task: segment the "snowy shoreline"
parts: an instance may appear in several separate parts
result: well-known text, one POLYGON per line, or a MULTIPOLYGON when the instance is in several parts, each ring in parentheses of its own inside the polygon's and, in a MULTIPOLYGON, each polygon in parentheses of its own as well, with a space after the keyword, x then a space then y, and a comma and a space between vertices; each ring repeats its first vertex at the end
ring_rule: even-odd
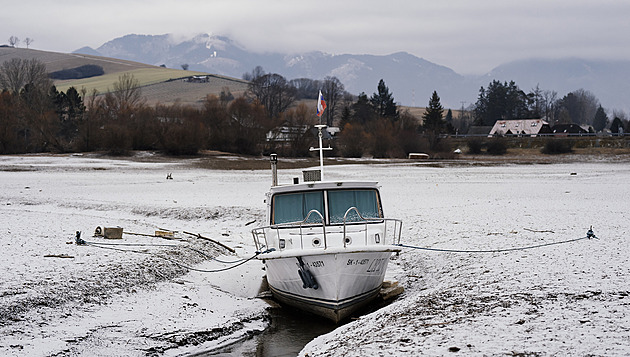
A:
MULTIPOLYGON (((0 156, 0 242, 1 246, 0 355, 185 355, 211 349, 259 332, 268 325, 267 303, 255 298, 264 272, 258 262, 250 262, 235 270, 219 274, 188 271, 182 265, 207 271, 227 266, 206 257, 219 256, 223 261, 251 257, 254 253, 249 230, 264 219, 263 199, 270 182, 268 171, 236 170, 206 170, 195 166, 195 159, 146 162, 77 156, 0 156), (73 244, 76 230, 88 241, 103 240, 91 236, 96 226, 123 227, 125 231, 151 234, 160 228, 178 231, 178 240, 129 235, 106 243, 132 243, 140 246, 107 249, 73 244), (199 233, 236 249, 236 256, 213 244, 182 233, 199 233)), ((310 342, 300 355, 441 355, 458 352, 475 355, 627 355, 630 351, 630 285, 627 281, 630 253, 627 249, 630 187, 630 165, 626 162, 601 162, 525 165, 430 167, 411 163, 333 166, 327 171, 328 179, 374 179, 380 182, 386 215, 404 220, 403 242, 416 246, 469 250, 524 246, 583 237, 591 224, 600 238, 520 252, 472 254, 439 253, 407 250, 391 260, 389 276, 401 282, 407 292, 388 307, 362 317, 310 342)), ((280 171, 280 182, 288 182, 302 171, 295 169, 280 171)))

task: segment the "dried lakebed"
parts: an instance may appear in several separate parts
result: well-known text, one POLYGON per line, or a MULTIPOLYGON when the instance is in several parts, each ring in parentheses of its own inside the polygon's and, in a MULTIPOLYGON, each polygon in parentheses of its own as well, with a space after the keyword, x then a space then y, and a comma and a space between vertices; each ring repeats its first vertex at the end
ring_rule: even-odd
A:
MULTIPOLYGON (((207 257, 225 260, 251 257, 254 253, 247 223, 264 219, 263 195, 270 182, 268 171, 202 169, 195 160, 143 162, 90 157, 56 156, 8 156, 1 159, 0 218, 0 321, 0 355, 183 355, 215 350, 258 333, 270 325, 266 302, 254 298, 264 272, 255 260, 226 273, 205 273, 186 269, 214 270, 226 266, 207 257), (125 231, 151 234, 157 229, 175 229, 182 238, 174 241, 126 234, 121 242, 139 246, 113 247, 79 246, 73 243, 76 230, 89 242, 95 227, 123 227, 125 231), (236 256, 205 240, 186 235, 182 231, 199 233, 236 249, 236 256)), ((473 355, 626 355, 630 352, 629 263, 630 253, 627 248, 630 186, 630 165, 626 162, 590 162, 566 164, 428 167, 411 163, 342 165, 329 168, 329 179, 375 179, 382 185, 383 205, 389 216, 404 219, 403 237, 409 245, 460 250, 480 250, 533 245, 582 237, 592 224, 599 239, 515 252, 474 254, 406 250, 390 262, 390 276, 405 286, 406 292, 394 303, 314 339, 299 354, 304 355, 440 355, 458 351, 473 355)), ((289 182, 300 170, 281 171, 280 182, 289 182)))

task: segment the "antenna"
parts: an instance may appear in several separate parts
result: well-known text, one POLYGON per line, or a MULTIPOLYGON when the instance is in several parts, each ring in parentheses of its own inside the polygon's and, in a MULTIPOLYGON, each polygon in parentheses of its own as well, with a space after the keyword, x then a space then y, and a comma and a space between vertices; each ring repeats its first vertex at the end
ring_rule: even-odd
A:
POLYGON ((322 130, 328 126, 323 124, 318 124, 314 126, 318 129, 319 144, 319 148, 314 148, 312 147, 308 150, 313 151, 319 151, 320 163, 320 180, 324 182, 324 177, 323 156, 323 151, 326 150, 332 150, 332 147, 324 148, 323 147, 322 139, 323 135, 322 130))

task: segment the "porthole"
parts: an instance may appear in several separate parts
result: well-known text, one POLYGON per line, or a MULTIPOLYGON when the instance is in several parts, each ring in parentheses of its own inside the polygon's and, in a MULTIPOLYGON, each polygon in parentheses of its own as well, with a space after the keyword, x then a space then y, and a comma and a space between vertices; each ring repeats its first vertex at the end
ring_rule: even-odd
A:
POLYGON ((279 249, 284 249, 286 247, 286 243, 285 239, 279 239, 279 249))
POLYGON ((321 242, 320 238, 313 238, 312 243, 312 244, 314 247, 318 247, 321 246, 321 242))
POLYGON ((380 238, 380 234, 376 233, 374 237, 375 243, 378 243, 376 244, 380 243, 381 239, 380 238))
POLYGON ((352 241, 351 237, 347 236, 346 236, 344 240, 345 245, 349 245, 353 242, 352 241))

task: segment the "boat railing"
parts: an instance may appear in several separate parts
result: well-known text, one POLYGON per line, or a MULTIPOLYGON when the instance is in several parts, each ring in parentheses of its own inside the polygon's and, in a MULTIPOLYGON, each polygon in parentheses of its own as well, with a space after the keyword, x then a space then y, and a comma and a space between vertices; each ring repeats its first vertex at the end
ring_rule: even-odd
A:
MULTIPOLYGON (((278 242, 272 243, 280 249, 284 249, 280 242, 281 238, 281 231, 288 228, 295 229, 299 229, 299 233, 300 244, 300 248, 304 250, 304 236, 313 234, 312 229, 317 229, 321 227, 323 249, 327 249, 329 245, 327 231, 335 226, 326 226, 324 217, 318 210, 310 210, 303 221, 289 222, 276 224, 256 228, 251 230, 257 250, 265 248, 271 248, 268 239, 268 231, 275 231, 278 242), (320 222, 310 222, 311 215, 319 216, 320 222), (307 233, 303 232, 307 227, 310 231, 307 233)), ((378 235, 383 234, 382 241, 375 236, 375 244, 386 244, 389 233, 392 233, 391 244, 400 244, 402 229, 402 221, 398 219, 386 218, 375 218, 363 217, 356 207, 350 207, 344 215, 342 229, 336 233, 342 233, 342 238, 343 246, 345 249, 351 240, 348 236, 348 228, 356 225, 363 226, 365 245, 368 245, 370 225, 377 223, 383 223, 383 232, 374 233, 378 235), (348 221, 349 215, 353 211, 357 213, 360 221, 348 221)), ((356 234, 362 230, 351 232, 356 234)))
MULTIPOLYGON (((300 230, 300 237, 303 237, 303 225, 307 223, 308 222, 311 215, 311 214, 316 213, 318 216, 319 214, 322 230, 324 246, 324 249, 328 248, 327 247, 326 231, 325 222, 323 215, 317 210, 310 210, 304 220, 299 224, 300 230)), ((300 239, 300 244, 302 250, 303 248, 303 239, 300 239)))
MULTIPOLYGON (((301 238, 304 235, 303 230, 304 226, 308 225, 308 227, 316 227, 321 225, 324 245, 324 249, 327 249, 326 229, 324 217, 318 210, 313 209, 309 211, 305 218, 301 221, 289 222, 260 227, 253 229, 252 232, 257 250, 259 250, 263 247, 269 247, 266 231, 270 229, 276 230, 278 238, 280 235, 280 229, 285 228, 294 228, 299 227, 299 234, 301 238), (308 222, 312 214, 318 215, 320 219, 319 223, 308 222), (263 245, 260 241, 260 236, 262 236, 265 242, 263 245)), ((300 248, 303 249, 303 239, 300 239, 300 248)))
MULTIPOLYGON (((343 243, 345 249, 349 240, 346 237, 346 231, 348 215, 353 211, 357 213, 356 214, 365 225, 365 245, 368 245, 368 223, 378 223, 383 222, 385 227, 384 228, 384 232, 387 232, 387 228, 388 222, 394 225, 393 230, 393 242, 399 244, 401 236, 402 228, 402 221, 398 219, 386 218, 376 218, 364 217, 360 212, 357 207, 349 207, 345 213, 343 219, 343 243)), ((361 223, 354 221, 350 223, 361 223)), ((385 236, 384 241, 385 243, 385 236)))

